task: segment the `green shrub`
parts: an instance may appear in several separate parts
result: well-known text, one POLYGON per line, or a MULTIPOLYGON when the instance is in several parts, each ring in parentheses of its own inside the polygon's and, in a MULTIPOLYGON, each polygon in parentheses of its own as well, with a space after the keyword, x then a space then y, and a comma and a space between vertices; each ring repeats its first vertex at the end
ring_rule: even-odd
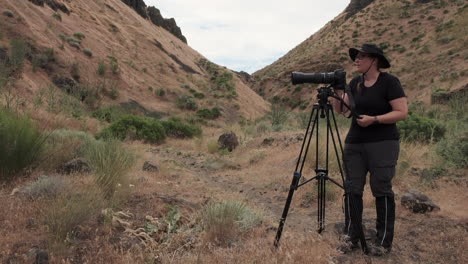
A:
POLYGON ((9 61, 13 69, 18 69, 22 67, 25 59, 29 51, 29 50, 25 41, 21 39, 16 38, 11 40, 11 45, 9 61))
POLYGON ((53 14, 52 13, 52 17, 59 21, 62 21, 62 18, 60 13, 56 12, 53 14))
POLYGON ((272 126, 277 126, 282 125, 287 121, 288 117, 288 113, 283 107, 279 105, 274 104, 272 105, 271 106, 271 110, 268 114, 267 116, 268 118, 271 122, 272 126))
POLYGON ((74 79, 78 81, 80 79, 79 68, 79 63, 75 62, 76 63, 73 63, 70 69, 70 73, 73 79, 74 79))
POLYGON ((419 115, 414 113, 410 113, 407 118, 408 119, 398 122, 397 125, 401 135, 404 140, 409 141, 429 142, 438 141, 443 138, 446 130, 444 126, 438 123, 433 119, 419 115))
POLYGON ((252 210, 243 203, 235 201, 222 201, 219 202, 208 204, 203 210, 201 214, 202 221, 202 225, 207 235, 209 241, 215 244, 226 246, 237 240, 241 234, 249 231, 259 224, 261 223, 261 216, 252 210))
POLYGON ((15 113, 10 112, 0 107, 0 181, 8 181, 14 179, 21 171, 30 166, 38 160, 44 148, 44 144, 45 136, 34 126, 29 118, 25 116, 21 116, 15 113))
POLYGON ((219 108, 215 107, 211 109, 204 108, 197 111, 197 116, 202 118, 209 119, 215 119, 221 116, 221 112, 219 108))
POLYGON ((37 67, 44 69, 46 69, 50 62, 54 62, 56 59, 55 57, 55 53, 54 49, 50 48, 49 48, 44 51, 44 52, 37 54, 33 56, 32 61, 33 71, 36 71, 37 67))
POLYGON ((97 71, 98 75, 103 76, 105 73, 107 69, 107 67, 105 63, 101 61, 101 62, 98 63, 98 69, 97 71))
POLYGON ((207 150, 208 152, 213 154, 214 153, 218 152, 219 148, 218 142, 216 140, 212 140, 207 143, 207 150))
POLYGON ((462 136, 460 137, 452 137, 441 140, 438 144, 436 150, 437 154, 444 158, 450 165, 456 168, 461 168, 465 169, 468 168, 468 136, 462 136))
POLYGON ((47 138, 45 142, 44 151, 41 159, 45 161, 41 164, 41 169, 48 171, 55 171, 58 167, 71 160, 83 156, 84 146, 85 142, 90 142, 95 141, 94 137, 91 135, 82 131, 67 130, 61 129, 52 132, 47 138))
POLYGON ((157 96, 162 97, 166 94, 165 90, 164 88, 160 88, 155 91, 155 92, 157 96))
POLYGON ((2 14, 8 17, 14 17, 14 13, 10 10, 9 9, 5 9, 2 13, 4 13, 2 14))
POLYGON ((435 180, 445 175, 447 171, 445 168, 439 166, 435 166, 437 167, 425 168, 421 171, 420 178, 420 180, 425 183, 430 183, 435 180))
POLYGON ((58 176, 40 176, 37 180, 28 184, 20 190, 21 193, 34 200, 42 197, 47 198, 52 198, 56 197, 60 194, 66 192, 70 187, 70 183, 65 178, 58 176))
POLYGON ((185 124, 176 119, 160 121, 152 118, 147 118, 131 115, 127 115, 112 123, 108 128, 106 128, 97 136, 103 138, 114 138, 122 140, 129 138, 130 139, 144 140, 151 143, 160 143, 168 136, 180 138, 186 138, 201 135, 202 131, 199 126, 185 124))
POLYGON ((69 45, 78 49, 81 49, 81 41, 71 37, 67 37, 66 40, 69 45))
POLYGON ((74 233, 77 227, 93 217, 103 209, 104 205, 104 201, 98 193, 89 191, 82 193, 74 191, 74 192, 65 194, 58 197, 49 203, 42 213, 42 217, 48 228, 49 235, 51 236, 52 240, 59 243, 63 243, 68 238, 73 238, 76 234, 74 233))
POLYGON ((125 115, 124 111, 121 107, 112 105, 114 106, 109 106, 100 108, 91 114, 93 115, 91 116, 101 121, 105 121, 106 122, 111 123, 116 121, 125 115))
POLYGON ((102 131, 98 136, 104 138, 114 138, 118 139, 123 140, 130 138, 131 139, 144 140, 151 143, 159 143, 163 141, 166 137, 166 133, 164 128, 162 124, 155 120, 147 118, 140 117, 132 115, 127 115, 113 123, 107 128, 102 131))
POLYGON ((73 35, 76 39, 81 40, 82 40, 86 37, 85 36, 83 33, 79 32, 75 33, 73 35))
POLYGON ((92 51, 86 48, 84 48, 83 51, 83 53, 89 57, 92 57, 93 55, 92 51))
POLYGON ((198 126, 191 125, 185 124, 181 122, 178 120, 167 120, 163 121, 160 121, 162 125, 164 128, 166 135, 178 138, 185 138, 189 137, 190 138, 192 137, 201 135, 202 131, 200 127, 198 126))
POLYGON ((187 95, 183 95, 183 96, 178 97, 176 101, 176 106, 181 109, 192 110, 197 110, 198 107, 196 102, 193 97, 187 95))
POLYGON ((108 56, 108 57, 110 60, 110 67, 112 74, 117 75, 119 72, 119 66, 118 61, 115 57, 111 56, 108 56))
POLYGON ((217 86, 217 90, 232 91, 234 88, 233 75, 231 72, 227 71, 222 71, 222 73, 221 74, 217 74, 214 81, 217 86))
POLYGON ((201 99, 205 98, 205 94, 200 92, 194 92, 193 94, 195 98, 200 99, 201 99))
POLYGON ((118 184, 123 185, 126 181, 127 174, 133 165, 135 161, 134 155, 122 146, 121 143, 115 140, 111 140, 107 141, 95 141, 87 142, 84 152, 84 155, 93 171, 96 178, 94 179, 106 198, 112 198, 117 189, 118 184))

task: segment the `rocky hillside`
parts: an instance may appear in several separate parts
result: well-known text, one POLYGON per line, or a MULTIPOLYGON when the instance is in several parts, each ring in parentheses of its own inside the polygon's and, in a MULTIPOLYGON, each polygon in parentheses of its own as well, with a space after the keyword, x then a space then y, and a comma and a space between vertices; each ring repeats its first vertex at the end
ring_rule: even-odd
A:
POLYGON ((143 1, 115 0, 88 1, 82 0, 32 0, 28 1, 0 0, 1 5, 0 34, 0 58, 2 58, 2 69, 10 69, 3 71, 3 92, 7 91, 21 100, 20 106, 32 107, 34 102, 42 102, 33 107, 50 104, 51 91, 61 91, 55 96, 62 98, 65 93, 76 95, 88 109, 95 110, 103 105, 130 105, 133 109, 142 113, 160 116, 171 116, 175 114, 194 115, 197 109, 218 107, 226 121, 242 118, 253 118, 263 115, 268 108, 268 104, 231 71, 207 61, 203 56, 186 44, 186 40, 173 19, 164 19, 156 7, 147 7, 143 1), (13 65, 15 58, 25 57, 18 65, 13 65))
POLYGON ((364 43, 375 43, 381 46, 391 60, 392 66, 388 71, 400 78, 411 100, 421 100, 428 103, 431 97, 466 88, 468 83, 468 70, 467 66, 468 52, 466 48, 468 21, 468 11, 466 1, 454 0, 411 0, 407 1, 385 0, 351 0, 349 6, 339 15, 302 43, 271 65, 254 73, 252 86, 263 97, 273 102, 280 102, 293 108, 299 107, 305 109, 308 105, 316 85, 307 85, 291 86, 290 77, 291 71, 314 72, 329 72, 342 67, 347 71, 348 80, 356 74, 348 55, 348 47, 359 47, 364 43))

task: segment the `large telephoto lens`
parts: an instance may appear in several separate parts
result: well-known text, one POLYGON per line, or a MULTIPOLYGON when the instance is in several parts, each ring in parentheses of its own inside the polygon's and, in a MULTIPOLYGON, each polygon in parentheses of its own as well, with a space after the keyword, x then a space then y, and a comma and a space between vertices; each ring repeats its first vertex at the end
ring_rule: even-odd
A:
POLYGON ((331 83, 335 82, 335 74, 334 72, 324 73, 308 73, 296 72, 292 72, 291 77, 292 83, 293 85, 305 83, 318 83, 316 84, 323 83, 331 83))

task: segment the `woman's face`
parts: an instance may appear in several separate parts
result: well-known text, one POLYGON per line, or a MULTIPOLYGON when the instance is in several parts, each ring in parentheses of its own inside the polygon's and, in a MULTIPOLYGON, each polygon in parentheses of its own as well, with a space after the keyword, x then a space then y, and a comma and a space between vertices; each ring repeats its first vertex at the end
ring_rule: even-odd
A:
POLYGON ((377 62, 377 58, 373 57, 366 53, 362 53, 360 52, 356 55, 355 59, 354 64, 357 69, 357 71, 363 73, 367 71, 376 60, 377 62))

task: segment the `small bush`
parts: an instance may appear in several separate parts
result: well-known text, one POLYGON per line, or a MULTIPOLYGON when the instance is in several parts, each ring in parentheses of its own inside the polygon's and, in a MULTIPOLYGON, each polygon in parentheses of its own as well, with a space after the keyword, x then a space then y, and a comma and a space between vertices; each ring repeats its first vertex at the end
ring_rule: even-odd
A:
POLYGON ((113 123, 107 128, 102 131, 98 136, 104 138, 115 138, 120 140, 131 139, 144 140, 151 143, 159 143, 163 141, 166 137, 166 133, 164 128, 162 124, 155 120, 147 118, 140 117, 132 115, 127 115, 113 123))
POLYGON ((125 115, 125 114, 124 110, 120 107, 116 106, 109 106, 107 107, 99 108, 99 109, 94 112, 93 111, 92 117, 93 117, 101 121, 111 123, 116 121, 125 115))
POLYGON ((212 153, 217 153, 219 149, 219 146, 217 141, 216 140, 212 140, 207 143, 207 150, 208 152, 214 154, 212 153))
POLYGON ((14 13, 10 10, 9 9, 5 9, 2 13, 4 13, 2 14, 8 17, 14 17, 14 13))
POLYGON ((200 99, 201 99, 205 98, 205 94, 204 94, 200 92, 194 92, 193 94, 195 98, 200 99))
POLYGON ((177 120, 168 120, 166 121, 160 121, 165 130, 166 134, 166 135, 178 138, 190 138, 192 137, 201 135, 202 131, 200 127, 198 126, 191 125, 185 124, 177 120))
POLYGON ((20 172, 37 161, 41 154, 44 148, 44 143, 45 137, 32 123, 28 117, 19 115, 0 108, 0 181, 7 181, 13 179, 20 172))
POLYGON ((155 93, 157 96, 162 97, 166 94, 166 92, 164 88, 160 88, 156 90, 155 93))
POLYGON ((464 168, 464 169, 468 168, 468 136, 463 136, 461 137, 455 137, 447 138, 439 142, 436 149, 437 154, 444 158, 450 165, 456 168, 464 168))
POLYGON ((197 104, 192 96, 185 95, 177 98, 176 102, 176 106, 181 109, 192 110, 197 110, 198 108, 197 104))
POLYGON ((103 76, 105 73, 107 69, 107 67, 105 63, 101 61, 101 62, 98 63, 98 67, 97 72, 99 76, 103 76))
POLYGON ((272 126, 278 126, 282 125, 287 121, 288 117, 288 112, 282 107, 278 105, 273 105, 272 104, 270 113, 267 115, 269 120, 271 121, 272 126))
POLYGON ((43 157, 41 157, 44 161, 41 165, 41 169, 55 171, 58 167, 71 160, 75 158, 82 157, 84 149, 84 143, 89 141, 93 141, 95 140, 93 136, 87 133, 81 131, 67 130, 62 129, 53 131, 46 139, 44 148, 43 157))
POLYGON ((211 109, 204 108, 197 111, 197 116, 202 118, 209 119, 215 119, 221 116, 221 112, 219 108, 215 107, 211 109))
POLYGON ((115 57, 111 56, 108 56, 108 57, 110 60, 110 67, 112 74, 117 75, 119 72, 119 66, 118 61, 115 57))
POLYGON ((13 69, 18 69, 22 67, 25 59, 29 51, 29 50, 25 41, 21 39, 12 39, 11 41, 11 45, 9 61, 13 69))
POLYGON ((66 41, 70 44, 69 45, 77 49, 81 49, 81 45, 80 42, 77 41, 73 39, 69 39, 66 41))
POLYGON ((445 127, 439 124, 434 120, 430 118, 421 116, 414 113, 410 113, 406 120, 401 121, 397 123, 399 130, 401 135, 404 140, 409 141, 429 142, 438 141, 442 139, 445 133, 445 127))
POLYGON ((21 193, 34 200, 40 198, 55 198, 60 194, 65 192, 70 188, 70 184, 67 180, 62 177, 58 176, 41 176, 35 181, 28 184, 28 185, 21 189, 21 193))
POLYGON ((49 48, 44 51, 44 52, 37 54, 33 56, 32 61, 33 71, 36 71, 37 67, 44 69, 46 69, 50 62, 54 62, 56 59, 55 57, 55 53, 54 49, 50 48, 49 48))
POLYGON ((83 33, 79 32, 75 33, 73 35, 76 39, 81 40, 82 40, 86 37, 85 36, 83 33))
POLYGON ((426 168, 422 170, 420 176, 420 180, 425 183, 430 183, 435 180, 442 177, 448 171, 444 168, 439 166, 435 166, 437 167, 426 168))
POLYGON ((62 17, 60 13, 56 12, 53 14, 52 13, 52 17, 59 21, 62 21, 62 17))
POLYGON ((61 243, 68 238, 73 238, 75 235, 75 231, 77 227, 97 214, 104 207, 104 202, 100 195, 95 192, 89 191, 85 193, 76 192, 68 193, 53 200, 42 213, 44 221, 48 228, 48 231, 53 241, 61 243))
POLYGON ((83 51, 84 54, 89 57, 92 57, 93 55, 92 51, 88 49, 84 48, 83 51))
POLYGON ((226 246, 237 240, 241 234, 249 231, 261 222, 261 216, 250 209, 243 202, 229 201, 220 201, 222 202, 212 203, 206 206, 202 212, 202 224, 209 241, 215 244, 226 246))
POLYGON ((79 63, 75 62, 76 63, 73 63, 70 69, 70 73, 73 79, 75 79, 77 82, 80 78, 79 69, 79 63))
POLYGON ((119 141, 111 140, 109 141, 95 141, 87 142, 84 153, 85 158, 89 161, 90 166, 94 173, 96 183, 104 194, 106 198, 112 198, 117 189, 118 184, 125 184, 127 174, 135 162, 135 158, 133 154, 123 147, 119 141))

